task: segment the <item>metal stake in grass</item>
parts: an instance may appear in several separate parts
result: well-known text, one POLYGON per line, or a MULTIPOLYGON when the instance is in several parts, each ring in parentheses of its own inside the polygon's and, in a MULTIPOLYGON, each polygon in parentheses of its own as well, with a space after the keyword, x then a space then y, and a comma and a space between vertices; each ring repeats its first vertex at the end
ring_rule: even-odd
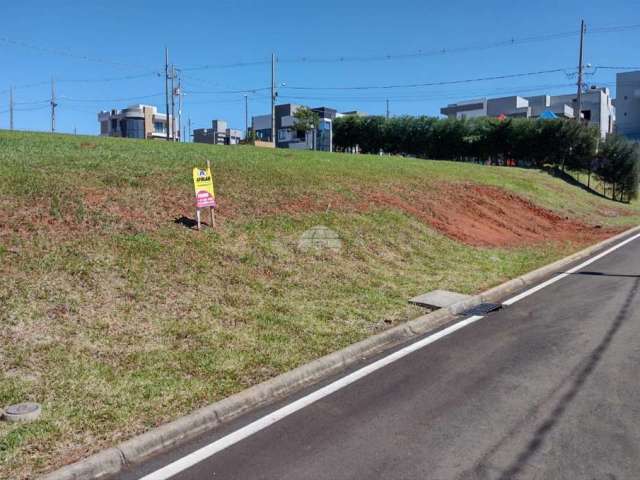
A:
MULTIPOLYGON (((215 216, 214 209, 213 207, 209 207, 210 212, 211 224, 211 228, 213 228, 216 226, 215 221, 215 216)), ((211 161, 207 159, 207 167, 209 172, 211 171, 210 162, 211 161)))

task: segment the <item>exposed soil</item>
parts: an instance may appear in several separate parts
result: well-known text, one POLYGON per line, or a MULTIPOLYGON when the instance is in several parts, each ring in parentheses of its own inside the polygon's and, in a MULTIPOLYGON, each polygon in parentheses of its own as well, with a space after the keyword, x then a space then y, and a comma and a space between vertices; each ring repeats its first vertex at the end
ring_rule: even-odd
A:
MULTIPOLYGON (((218 220, 223 227, 225 221, 285 214, 294 216, 328 211, 349 212, 365 212, 389 208, 401 211, 416 218, 445 235, 468 245, 492 247, 518 247, 552 241, 570 241, 586 243, 610 236, 621 229, 602 228, 565 217, 538 206, 526 199, 500 188, 470 183, 439 183, 435 185, 396 185, 374 188, 358 186, 349 196, 335 192, 285 198, 274 196, 272 202, 259 202, 254 198, 222 198, 216 213, 218 220)), ((151 231, 178 218, 194 218, 193 204, 188 195, 177 189, 166 189, 137 200, 132 192, 123 193, 113 189, 109 191, 88 190, 80 193, 78 199, 66 205, 61 214, 55 215, 47 207, 33 210, 23 205, 13 205, 5 210, 10 216, 0 228, 0 237, 18 234, 24 238, 43 231, 59 238, 73 236, 82 231, 92 231, 98 226, 93 222, 96 212, 111 219, 111 231, 151 231), (85 211, 81 217, 74 213, 80 203, 85 211)), ((627 214, 621 208, 605 212, 597 212, 605 216, 627 214)))
POLYGON ((370 195, 372 202, 379 206, 390 205, 418 218, 445 235, 467 244, 478 246, 507 247, 530 245, 550 241, 568 241, 585 242, 610 236, 619 230, 600 228, 561 216, 549 210, 542 208, 523 198, 499 188, 474 184, 448 184, 437 190, 436 195, 422 196, 410 194, 409 196, 374 193, 370 195))
POLYGON ((514 247, 532 245, 550 241, 570 241, 584 243, 608 237, 621 230, 591 225, 559 215, 524 198, 497 187, 466 183, 450 183, 431 188, 417 190, 409 187, 398 187, 376 191, 366 190, 355 193, 356 201, 335 194, 321 199, 306 196, 269 209, 269 213, 286 213, 290 214, 330 210, 363 212, 381 208, 390 208, 399 210, 416 218, 447 236, 469 245, 492 247, 514 247))

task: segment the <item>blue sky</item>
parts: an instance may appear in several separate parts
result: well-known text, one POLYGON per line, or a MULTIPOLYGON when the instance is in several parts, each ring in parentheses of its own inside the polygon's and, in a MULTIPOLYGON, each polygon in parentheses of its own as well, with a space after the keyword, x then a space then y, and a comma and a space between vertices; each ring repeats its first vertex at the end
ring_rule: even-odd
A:
MULTIPOLYGON (((102 109, 120 108, 137 103, 156 104, 164 112, 163 79, 155 73, 163 70, 165 44, 169 47, 172 62, 183 71, 185 98, 184 116, 191 118, 193 127, 207 127, 214 118, 226 119, 234 128, 244 129, 244 93, 218 93, 249 89, 249 115, 269 113, 268 91, 258 90, 270 84, 270 53, 277 53, 281 100, 383 115, 389 97, 391 114, 438 115, 440 107, 459 99, 516 94, 558 93, 574 90, 577 55, 579 23, 582 17, 587 23, 585 62, 605 66, 640 66, 640 28, 603 32, 597 29, 640 24, 637 1, 590 1, 452 0, 448 1, 388 0, 259 1, 199 0, 179 2, 136 0, 84 1, 25 0, 2 5, 4 22, 0 34, 0 128, 8 128, 8 86, 15 85, 15 127, 21 129, 48 130, 50 77, 57 78, 58 109, 57 122, 59 132, 98 133, 97 112, 102 109), (429 87, 355 90, 330 90, 334 87, 400 85, 449 81, 559 69, 566 71, 514 78, 429 87), (515 38, 514 44, 485 48, 491 44, 515 38), (536 41, 521 41, 534 36, 536 41)), ((614 88, 615 70, 599 69, 586 82, 614 88)))

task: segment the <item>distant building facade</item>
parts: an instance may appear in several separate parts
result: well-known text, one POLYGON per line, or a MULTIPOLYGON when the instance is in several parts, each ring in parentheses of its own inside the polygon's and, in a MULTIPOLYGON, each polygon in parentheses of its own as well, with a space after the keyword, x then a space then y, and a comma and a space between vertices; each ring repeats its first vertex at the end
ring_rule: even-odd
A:
POLYGON ((347 116, 366 117, 369 115, 365 112, 361 111, 354 110, 356 111, 339 112, 336 116, 338 118, 347 116))
POLYGON ((98 113, 98 120, 100 124, 100 136, 106 136, 132 138, 151 139, 156 138, 165 139, 167 135, 167 128, 171 126, 170 137, 174 140, 179 140, 180 136, 179 129, 175 126, 175 121, 169 114, 169 123, 167 120, 167 115, 157 111, 157 107, 148 105, 133 105, 121 110, 102 111, 98 113))
POLYGON ((616 109, 616 133, 625 136, 630 139, 640 141, 640 71, 625 72, 618 73, 616 77, 616 101, 615 105, 616 109))
POLYGON ((252 122, 251 129, 254 134, 256 139, 262 141, 266 142, 271 140, 271 114, 266 115, 252 116, 252 122))
POLYGON ((212 128, 208 128, 194 129, 193 138, 194 143, 203 143, 225 145, 232 145, 239 144, 241 140, 241 134, 240 130, 228 128, 226 121, 220 120, 212 120, 212 128))
MULTIPOLYGON (((576 118, 577 101, 576 93, 563 95, 543 95, 526 97, 512 96, 489 99, 485 98, 454 103, 440 109, 440 113, 450 118, 462 118, 495 117, 503 116, 513 118, 538 118, 548 111, 561 118, 576 118)), ((582 94, 582 105, 580 117, 590 124, 598 127, 600 134, 603 138, 613 132, 616 115, 609 89, 593 87, 582 94)))
MULTIPOLYGON (((319 107, 310 109, 319 115, 319 121, 314 130, 306 132, 299 132, 295 127, 295 112, 303 106, 295 104, 283 104, 275 106, 275 125, 277 134, 275 138, 275 146, 279 148, 302 149, 312 149, 332 152, 333 132, 333 122, 337 115, 337 110, 326 107, 319 107)), ((268 141, 271 137, 271 115, 252 116, 252 129, 257 140, 268 141)))

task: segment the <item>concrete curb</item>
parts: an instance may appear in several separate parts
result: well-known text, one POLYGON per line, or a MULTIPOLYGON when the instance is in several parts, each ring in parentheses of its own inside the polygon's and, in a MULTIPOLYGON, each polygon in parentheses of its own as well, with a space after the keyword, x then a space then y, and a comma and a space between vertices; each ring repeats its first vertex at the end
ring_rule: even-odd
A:
POLYGON ((254 409, 269 404, 345 369, 358 361, 408 341, 448 322, 457 314, 482 302, 494 302, 513 292, 538 281, 557 271, 606 247, 640 230, 638 226, 555 262, 512 280, 444 309, 440 309, 370 337, 364 340, 259 384, 129 440, 41 477, 41 480, 90 480, 117 474, 128 464, 136 464, 153 455, 180 444, 254 409))

